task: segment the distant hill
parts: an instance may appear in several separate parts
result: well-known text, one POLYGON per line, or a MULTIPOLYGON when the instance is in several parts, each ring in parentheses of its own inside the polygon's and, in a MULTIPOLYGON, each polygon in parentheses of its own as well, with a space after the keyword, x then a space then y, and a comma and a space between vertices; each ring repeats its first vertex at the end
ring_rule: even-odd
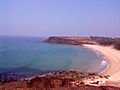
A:
POLYGON ((66 44, 75 45, 90 44, 96 45, 96 44, 100 45, 109 46, 111 45, 116 49, 120 50, 120 38, 105 37, 89 36, 91 37, 66 37, 52 36, 54 37, 50 37, 44 42, 55 44, 66 44))

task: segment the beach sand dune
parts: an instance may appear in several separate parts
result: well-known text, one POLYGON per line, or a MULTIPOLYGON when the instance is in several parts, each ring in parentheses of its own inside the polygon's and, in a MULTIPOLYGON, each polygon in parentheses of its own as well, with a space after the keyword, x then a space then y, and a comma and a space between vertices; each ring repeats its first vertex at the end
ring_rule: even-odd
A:
POLYGON ((95 45, 91 45, 85 44, 84 46, 91 49, 95 51, 99 51, 102 55, 105 55, 103 56, 107 59, 104 59, 108 62, 109 66, 107 69, 100 73, 101 74, 110 75, 110 80, 115 81, 119 81, 120 79, 120 51, 115 49, 111 46, 105 46, 95 45))

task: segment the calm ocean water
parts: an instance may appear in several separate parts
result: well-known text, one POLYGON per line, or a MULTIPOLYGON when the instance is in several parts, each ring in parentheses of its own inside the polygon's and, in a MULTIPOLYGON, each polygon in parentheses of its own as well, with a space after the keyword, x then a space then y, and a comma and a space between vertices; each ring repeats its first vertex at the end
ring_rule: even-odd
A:
POLYGON ((47 38, 29 37, 18 37, 4 36, 0 36, 0 73, 7 72, 16 72, 14 73, 25 72, 23 73, 33 72, 41 70, 74 70, 90 72, 99 72, 103 70, 107 67, 107 64, 99 54, 95 54, 92 50, 79 46, 67 45, 49 44, 40 42, 41 41, 47 38))

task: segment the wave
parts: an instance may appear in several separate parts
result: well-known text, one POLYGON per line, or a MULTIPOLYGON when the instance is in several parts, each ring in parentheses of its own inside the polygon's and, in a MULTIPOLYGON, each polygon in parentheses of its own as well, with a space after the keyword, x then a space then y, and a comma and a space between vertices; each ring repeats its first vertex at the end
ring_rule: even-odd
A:
POLYGON ((106 60, 102 60, 101 62, 101 66, 106 66, 106 68, 102 71, 99 73, 104 73, 109 67, 109 65, 106 60))

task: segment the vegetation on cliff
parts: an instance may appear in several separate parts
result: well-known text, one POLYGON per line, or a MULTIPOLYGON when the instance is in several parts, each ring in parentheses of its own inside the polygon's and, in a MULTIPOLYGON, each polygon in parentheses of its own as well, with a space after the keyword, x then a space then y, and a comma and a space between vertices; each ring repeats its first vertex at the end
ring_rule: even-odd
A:
POLYGON ((97 42, 98 44, 106 46, 110 46, 111 45, 115 47, 113 48, 120 50, 120 38, 116 38, 106 37, 95 37, 92 36, 90 37, 92 41, 93 40, 97 42))

